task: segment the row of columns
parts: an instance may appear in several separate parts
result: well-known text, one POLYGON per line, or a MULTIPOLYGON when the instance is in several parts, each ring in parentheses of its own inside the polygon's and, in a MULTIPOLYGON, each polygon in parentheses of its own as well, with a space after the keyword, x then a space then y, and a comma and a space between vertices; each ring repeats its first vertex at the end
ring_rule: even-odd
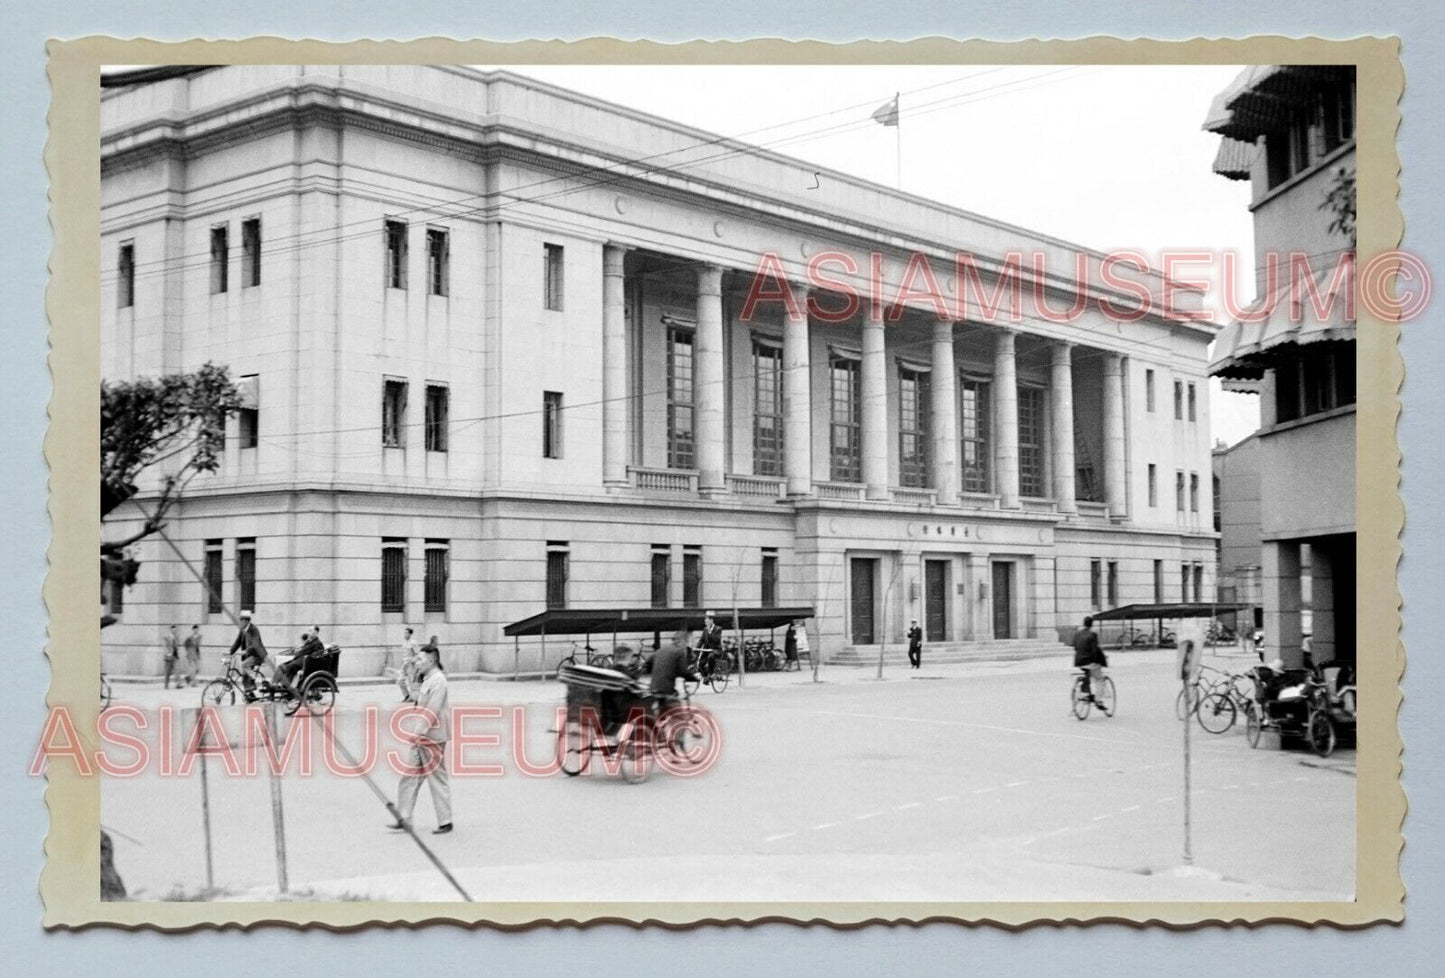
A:
MULTIPOLYGON (((722 267, 702 264, 697 268, 696 333, 694 342, 695 428, 700 491, 708 494, 726 491, 722 267)), ((608 245, 603 250, 603 385, 604 481, 609 486, 628 485, 627 345, 624 304, 624 248, 608 245)), ((812 493, 812 398, 806 286, 793 286, 796 305, 785 317, 783 355, 784 472, 790 497, 812 493)), ((869 500, 890 499, 885 323, 871 308, 863 323, 860 372, 862 480, 869 500)), ((933 325, 930 416, 932 478, 939 502, 955 502, 961 485, 957 418, 957 371, 952 320, 939 320, 933 325)), ((991 403, 994 489, 1004 510, 1020 507, 1017 382, 1015 331, 1004 327, 996 332, 991 403)), ((1075 465, 1071 343, 1055 343, 1051 363, 1052 491, 1060 513, 1075 512, 1075 465)), ((1125 514, 1125 453, 1122 358, 1105 353, 1103 373, 1104 475, 1106 505, 1115 517, 1125 514)))

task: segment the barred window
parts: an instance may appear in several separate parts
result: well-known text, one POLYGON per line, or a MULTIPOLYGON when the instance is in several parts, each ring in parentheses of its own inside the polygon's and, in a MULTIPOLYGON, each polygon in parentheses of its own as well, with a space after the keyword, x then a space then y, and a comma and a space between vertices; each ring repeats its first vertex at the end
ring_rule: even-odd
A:
POLYGON ((243 288, 260 286, 261 282, 261 218, 251 218, 242 222, 243 251, 242 282, 243 288))
POLYGON ((405 222, 390 220, 385 220, 384 225, 385 264, 384 268, 385 284, 386 288, 407 289, 407 226, 405 222))
POLYGON ((381 591, 381 612, 396 613, 405 613, 406 569, 406 544, 404 539, 394 538, 384 538, 382 544, 381 591))
POLYGON ((777 607, 778 571, 778 556, 775 548, 764 548, 762 553, 761 574, 761 606, 768 608, 777 607))
POLYGON ((134 243, 129 241, 122 243, 119 247, 117 263, 117 302, 119 308, 131 307, 134 303, 134 286, 135 272, 134 243))
POLYGON ((663 545, 656 545, 652 548, 651 561, 651 606, 655 608, 667 608, 670 600, 670 547, 663 545))
POLYGON ((673 326, 668 331, 667 389, 668 431, 668 468, 673 469, 691 469, 695 467, 696 455, 694 428, 694 330, 673 326))
POLYGON ((447 588, 449 576, 449 540, 426 540, 425 548, 424 611, 428 613, 445 613, 447 609, 447 588))
POLYGON ((544 395, 543 416, 543 458, 554 459, 562 457, 562 419, 563 395, 558 392, 546 391, 544 395))
POLYGON ((1118 605, 1118 563, 1114 561, 1109 561, 1107 568, 1107 600, 1109 607, 1114 607, 1118 605))
POLYGON ((991 488, 990 477, 989 410, 990 382, 964 378, 960 385, 961 460, 962 489, 967 492, 988 493, 991 488))
POLYGON ((1098 560, 1090 560, 1090 607, 1099 609, 1102 595, 1102 562, 1098 560))
POLYGON ((210 290, 213 295, 228 292, 228 227, 224 225, 211 227, 210 238, 210 290))
POLYGON ((407 381, 386 378, 383 389, 382 422, 382 444, 386 447, 402 447, 404 443, 405 414, 407 399, 407 381))
POLYGON ((754 449, 754 474, 766 476, 779 476, 783 470, 783 419, 782 415, 783 387, 782 351, 776 346, 755 341, 753 345, 754 407, 753 445, 754 449))
POLYGON ((206 542, 204 580, 206 589, 205 606, 207 614, 217 614, 223 612, 222 590, 223 586, 223 541, 213 539, 206 542))
POLYGON ((1189 602, 1189 590, 1192 577, 1192 569, 1190 563, 1186 562, 1181 565, 1181 581, 1180 602, 1189 602))
POLYGON ((431 295, 444 296, 449 295, 449 232, 443 229, 428 228, 426 232, 427 250, 428 290, 431 295))
POLYGON ((928 373, 899 367, 899 484, 904 487, 922 488, 928 485, 928 461, 927 403, 928 373))
POLYGON ((861 427, 859 385, 859 362, 853 359, 834 356, 830 362, 830 479, 839 482, 861 482, 861 427))
POLYGON ((446 386, 428 384, 426 388, 425 415, 425 447, 427 451, 444 452, 448 451, 448 432, 449 390, 446 386))
POLYGON ((1193 579, 1194 591, 1193 600, 1197 603, 1203 601, 1203 582, 1204 568, 1203 564, 1195 563, 1193 570, 1193 579))
POLYGON ((545 308, 550 311, 561 311, 563 307, 563 291, 564 249, 562 245, 544 244, 544 294, 545 308))
POLYGON ((1019 464, 1019 491, 1022 496, 1035 498, 1044 497, 1043 392, 1040 388, 1021 386, 1018 390, 1018 442, 1019 464))
POLYGON ((254 610, 256 602, 256 558, 254 538, 237 539, 236 563, 237 603, 241 610, 254 610))
POLYGON ((700 548, 690 547, 684 550, 683 565, 683 606, 689 608, 701 607, 702 559, 700 548))
POLYGON ((546 608, 551 609, 565 609, 567 605, 567 589, 569 573, 569 548, 566 542, 548 541, 546 568, 546 608))

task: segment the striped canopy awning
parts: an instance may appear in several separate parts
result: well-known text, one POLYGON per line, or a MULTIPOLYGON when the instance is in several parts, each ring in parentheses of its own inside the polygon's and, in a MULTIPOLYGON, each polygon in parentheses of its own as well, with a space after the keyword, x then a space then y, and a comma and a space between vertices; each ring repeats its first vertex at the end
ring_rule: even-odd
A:
POLYGON ((1256 65, 1247 68, 1222 92, 1213 99, 1203 128, 1234 140, 1252 143, 1261 135, 1286 123, 1297 108, 1311 104, 1322 82, 1349 81, 1355 70, 1353 65, 1256 65))
POLYGON ((1254 302, 1245 313, 1250 314, 1268 309, 1268 314, 1258 321, 1237 320, 1227 325, 1216 338, 1209 373, 1227 380, 1252 381, 1261 379, 1269 366, 1272 352, 1288 344, 1299 346, 1320 342, 1354 340, 1355 323, 1348 297, 1354 286, 1353 263, 1347 263, 1338 275, 1335 262, 1328 262, 1312 273, 1314 290, 1328 314, 1320 317, 1307 287, 1301 285, 1292 297, 1290 284, 1283 285, 1270 296, 1254 302))

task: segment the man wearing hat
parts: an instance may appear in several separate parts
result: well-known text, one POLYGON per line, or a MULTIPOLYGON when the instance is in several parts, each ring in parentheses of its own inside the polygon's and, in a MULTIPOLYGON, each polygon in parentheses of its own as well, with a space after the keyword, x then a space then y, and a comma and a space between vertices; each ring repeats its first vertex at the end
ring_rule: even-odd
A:
POLYGON ((244 690, 248 701, 254 699, 254 679, 259 673, 259 666, 267 659, 267 652, 258 630, 252 620, 252 611, 243 609, 239 616, 239 630, 229 652, 234 655, 238 650, 244 650, 241 659, 241 668, 244 690))
POLYGON ((910 627, 907 632, 909 661, 912 668, 917 669, 921 668, 921 658, 923 635, 917 619, 912 618, 910 627))
POLYGON ((440 666, 438 647, 432 642, 421 648, 417 663, 420 684, 416 691, 416 704, 429 724, 426 730, 414 736, 407 756, 407 772, 400 778, 396 806, 388 806, 396 819, 387 827, 397 832, 409 828, 422 783, 428 783, 438 825, 433 834, 448 834, 453 830, 450 782, 446 763, 447 743, 451 722, 447 678, 440 666))
POLYGON ((720 651, 722 647, 722 631, 715 621, 714 611, 708 610, 705 614, 705 621, 696 647, 700 650, 715 650, 720 651))

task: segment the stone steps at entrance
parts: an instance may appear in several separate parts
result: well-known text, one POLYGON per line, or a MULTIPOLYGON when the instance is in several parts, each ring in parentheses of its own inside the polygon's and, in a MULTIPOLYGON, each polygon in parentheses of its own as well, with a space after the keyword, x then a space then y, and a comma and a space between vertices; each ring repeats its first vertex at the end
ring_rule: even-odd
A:
MULTIPOLYGON (((1040 658, 1072 656, 1073 646, 1046 639, 1014 639, 924 644, 923 656, 924 664, 953 664, 988 661, 1010 661, 1040 658)), ((875 646, 848 646, 824 660, 827 664, 864 666, 877 664, 879 647, 875 646)), ((906 644, 890 644, 884 647, 883 662, 887 665, 906 665, 908 661, 906 644)))

